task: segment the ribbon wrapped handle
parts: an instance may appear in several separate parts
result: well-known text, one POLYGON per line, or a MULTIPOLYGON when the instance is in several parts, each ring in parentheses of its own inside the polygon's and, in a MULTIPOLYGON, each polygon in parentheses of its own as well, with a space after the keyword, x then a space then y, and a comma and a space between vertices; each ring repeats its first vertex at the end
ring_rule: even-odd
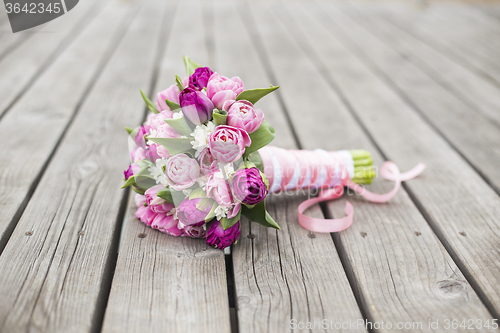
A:
MULTIPOLYGON (((301 203, 298 208, 298 215, 299 223, 305 228, 314 232, 327 232, 325 233, 338 232, 344 230, 351 226, 353 221, 354 209, 351 203, 347 201, 345 210, 346 216, 338 219, 323 219, 310 217, 303 214, 308 208, 317 203, 337 199, 343 196, 344 189, 341 185, 332 188, 324 190, 315 198, 309 199, 301 203)), ((402 174, 397 166, 394 162, 386 161, 382 166, 380 170, 380 175, 385 179, 390 180, 395 182, 393 189, 389 192, 384 194, 378 194, 368 191, 363 187, 349 180, 345 185, 369 201, 379 203, 386 202, 394 197, 399 190, 402 181, 413 179, 423 172, 426 167, 424 163, 419 163, 414 168, 402 174)))

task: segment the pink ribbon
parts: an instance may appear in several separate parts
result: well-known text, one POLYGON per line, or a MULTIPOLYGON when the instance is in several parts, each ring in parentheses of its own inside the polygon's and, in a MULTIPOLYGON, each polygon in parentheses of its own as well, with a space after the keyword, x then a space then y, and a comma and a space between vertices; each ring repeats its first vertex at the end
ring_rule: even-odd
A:
MULTIPOLYGON (((320 193, 317 198, 312 198, 301 203, 298 208, 299 223, 306 229, 316 232, 327 232, 325 233, 338 232, 344 230, 351 226, 353 221, 354 208, 350 202, 346 201, 345 217, 336 219, 323 219, 310 217, 303 214, 305 210, 315 204, 326 201, 341 198, 344 192, 342 185, 337 187, 325 190, 320 193)), ((382 166, 380 170, 380 175, 384 178, 395 182, 394 188, 389 192, 384 194, 378 194, 368 191, 363 187, 349 180, 346 181, 346 186, 365 198, 370 201, 380 203, 388 201, 396 195, 400 187, 402 182, 417 177, 425 168, 425 164, 420 163, 410 170, 401 174, 399 169, 393 162, 387 161, 382 166)))

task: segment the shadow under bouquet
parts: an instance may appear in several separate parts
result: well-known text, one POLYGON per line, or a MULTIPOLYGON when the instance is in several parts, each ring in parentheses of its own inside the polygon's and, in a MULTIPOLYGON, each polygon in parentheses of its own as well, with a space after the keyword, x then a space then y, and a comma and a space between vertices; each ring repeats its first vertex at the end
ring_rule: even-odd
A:
POLYGON ((287 150, 267 145, 275 138, 275 130, 265 119, 264 112, 256 107, 256 102, 280 87, 272 85, 268 88, 246 89, 241 79, 237 77, 227 78, 184 57, 188 77, 182 79, 177 76, 174 84, 158 93, 155 105, 140 91, 150 112, 143 126, 135 129, 128 128, 131 164, 125 172, 125 183, 122 188, 130 186, 136 192, 137 218, 148 226, 173 236, 186 236, 194 238, 206 238, 207 244, 216 248, 224 249, 237 241, 240 234, 240 217, 245 217, 264 226, 279 229, 278 225, 266 210, 265 199, 269 193, 302 189, 324 189, 317 198, 310 199, 299 205, 299 223, 311 231, 330 232, 344 230, 352 224, 353 209, 350 203, 346 205, 346 217, 334 220, 316 219, 302 214, 308 207, 318 202, 341 197, 345 185, 372 201, 381 202, 389 199, 398 191, 400 181, 412 178, 423 170, 423 165, 418 166, 406 174, 400 174, 396 166, 387 161, 379 172, 386 178, 397 182, 392 192, 380 196, 369 192, 359 185, 370 183, 376 175, 369 152, 362 150, 328 152, 320 149, 314 151, 300 150, 287 150))

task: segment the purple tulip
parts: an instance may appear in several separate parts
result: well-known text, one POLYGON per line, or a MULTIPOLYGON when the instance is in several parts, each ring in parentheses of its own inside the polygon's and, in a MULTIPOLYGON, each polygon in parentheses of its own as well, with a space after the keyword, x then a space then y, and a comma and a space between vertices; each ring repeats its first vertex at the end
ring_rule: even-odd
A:
POLYGON ((207 86, 209 79, 213 72, 209 67, 200 67, 195 70, 193 74, 189 77, 189 86, 193 86, 199 90, 201 90, 207 86))
POLYGON ((179 206, 177 212, 177 216, 180 221, 185 225, 196 226, 202 226, 205 222, 205 218, 211 210, 211 205, 208 205, 203 211, 198 209, 196 206, 201 200, 201 198, 192 199, 186 198, 179 206))
POLYGON ((186 88, 181 92, 180 97, 180 104, 183 115, 187 119, 192 123, 196 125, 200 125, 212 119, 212 117, 214 106, 211 100, 202 92, 197 90, 192 86, 186 88))
POLYGON ((136 173, 140 170, 140 168, 137 164, 133 163, 132 163, 126 171, 124 171, 125 180, 127 180, 136 173))
POLYGON ((254 167, 246 169, 240 169, 236 171, 232 178, 232 187, 234 196, 240 201, 245 204, 250 205, 254 205, 264 200, 268 192, 268 188, 263 180, 261 173, 258 168, 254 167))
POLYGON ((224 230, 220 221, 215 220, 211 222, 208 228, 206 237, 207 241, 207 244, 216 248, 223 249, 227 247, 236 242, 240 235, 240 223, 239 221, 231 227, 225 230, 224 230))

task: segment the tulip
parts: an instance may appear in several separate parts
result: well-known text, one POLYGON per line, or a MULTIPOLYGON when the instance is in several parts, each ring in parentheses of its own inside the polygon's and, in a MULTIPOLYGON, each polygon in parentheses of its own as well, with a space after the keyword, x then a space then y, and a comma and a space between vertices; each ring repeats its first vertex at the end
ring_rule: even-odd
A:
POLYGON ((219 173, 215 173, 208 176, 206 184, 206 191, 208 197, 215 200, 218 204, 226 207, 230 207, 235 204, 231 192, 229 181, 224 179, 219 173))
POLYGON ((264 114, 262 110, 258 109, 254 109, 253 104, 245 100, 239 101, 226 101, 223 106, 223 110, 228 111, 227 121, 227 125, 234 127, 240 128, 244 129, 247 133, 252 133, 256 131, 261 125, 264 120, 264 114))
POLYGON ((180 97, 180 104, 182 112, 185 118, 195 125, 199 125, 203 124, 212 119, 212 115, 214 107, 213 102, 202 92, 197 90, 192 86, 186 88, 181 92, 180 97))
POLYGON ((168 215, 164 213, 158 213, 151 223, 151 227, 160 231, 167 234, 174 236, 180 236, 184 234, 183 230, 178 227, 179 222, 176 218, 175 220, 173 215, 168 215))
POLYGON ((236 242, 240 235, 240 223, 239 221, 228 229, 224 230, 220 221, 214 220, 210 224, 208 228, 206 237, 207 241, 207 244, 216 248, 223 249, 231 245, 236 242))
POLYGON ((171 203, 157 196, 157 192, 165 188, 163 185, 157 185, 152 187, 145 191, 145 196, 146 202, 150 209, 157 213, 169 213, 175 206, 171 203))
POLYGON ((200 163, 200 170, 203 174, 207 176, 218 171, 219 171, 218 163, 210 152, 209 148, 204 148, 201 152, 198 157, 198 159, 200 163))
POLYGON ((245 150, 245 147, 249 147, 251 143, 251 139, 246 131, 242 129, 225 125, 219 125, 209 138, 209 148, 212 156, 220 162, 227 163, 236 161, 242 156, 245 150))
POLYGON ((221 109, 225 101, 230 100, 235 100, 238 95, 244 90, 244 85, 242 81, 239 77, 228 78, 223 76, 221 76, 217 73, 213 73, 208 82, 207 87, 207 95, 211 100, 217 109, 221 109))
POLYGON ((189 77, 189 84, 190 86, 194 86, 196 89, 201 90, 206 87, 209 80, 209 79, 213 73, 213 71, 208 67, 200 67, 195 70, 193 74, 189 77))
POLYGON ((232 178, 232 188, 234 196, 240 201, 245 204, 250 205, 255 205, 265 199, 267 195, 268 191, 268 187, 265 182, 259 169, 255 167, 247 168, 237 170, 234 174, 232 178))
POLYGON ((167 180, 169 183, 175 190, 180 191, 184 190, 194 185, 200 174, 200 168, 196 160, 192 158, 185 154, 178 154, 174 156, 169 158, 166 167, 166 172, 167 180))
POLYGON ((178 218, 183 225, 194 226, 200 226, 204 224, 206 216, 208 215, 212 207, 211 205, 207 205, 207 207, 203 210, 198 209, 196 206, 201 200, 201 198, 189 199, 188 197, 182 201, 178 208, 177 213, 178 218))

